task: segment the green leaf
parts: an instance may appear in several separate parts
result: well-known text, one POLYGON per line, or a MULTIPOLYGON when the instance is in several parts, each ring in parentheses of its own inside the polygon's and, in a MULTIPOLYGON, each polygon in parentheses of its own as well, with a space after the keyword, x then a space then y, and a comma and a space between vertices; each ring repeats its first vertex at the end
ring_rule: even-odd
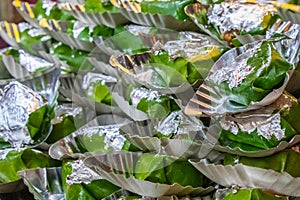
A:
POLYGON ((43 2, 42 0, 38 0, 35 5, 33 9, 33 12, 36 19, 43 19, 41 18, 52 19, 62 21, 68 21, 75 20, 75 18, 67 11, 63 9, 58 8, 58 5, 56 4, 51 8, 50 12, 47 12, 47 8, 44 8, 43 6, 43 2))
MULTIPOLYGON (((166 84, 172 85, 176 83, 177 85, 183 82, 181 79, 183 78, 192 84, 198 80, 202 80, 203 79, 198 69, 194 64, 190 62, 185 58, 181 57, 177 57, 176 59, 172 60, 169 55, 165 52, 160 52, 160 53, 156 55, 152 55, 149 61, 154 68, 158 68, 155 70, 162 70, 158 73, 162 78, 164 73, 165 74, 169 77, 161 80, 165 80, 165 84, 168 85, 166 84)), ((198 60, 198 64, 200 64, 200 60, 198 60)), ((154 83, 157 80, 153 80, 154 83)))
POLYGON ((85 189, 95 197, 95 199, 102 199, 119 190, 121 188, 104 179, 99 179, 101 180, 95 180, 88 184, 82 184, 85 189))
POLYGON ((157 98, 155 98, 150 100, 146 98, 142 98, 138 104, 137 107, 137 109, 142 111, 146 113, 151 117, 153 118, 157 118, 161 119, 163 118, 173 111, 175 111, 179 110, 179 108, 174 100, 167 96, 161 96, 157 98))
POLYGON ((165 170, 168 183, 168 184, 173 185, 171 184, 177 183, 183 186, 187 186, 189 185, 195 188, 203 186, 204 182, 204 176, 191 164, 186 160, 184 159, 180 159, 169 157, 165 157, 166 166, 165 170))
POLYGON ((18 174, 18 171, 34 168, 38 168, 53 167, 58 165, 60 164, 56 161, 52 160, 48 155, 30 149, 26 149, 22 151, 19 151, 13 150, 9 152, 5 158, 0 160, 0 182, 2 183, 6 183, 14 181, 21 179, 20 178, 18 174))
POLYGON ((120 50, 131 55, 140 52, 144 52, 147 48, 143 43, 140 37, 138 37, 128 31, 124 28, 120 27, 115 30, 115 35, 104 41, 105 44, 113 49, 120 50))
POLYGON ((49 133, 50 128, 49 128, 51 125, 51 121, 54 117, 54 109, 48 104, 41 107, 30 114, 26 125, 29 131, 30 136, 33 140, 37 140, 41 138, 45 138, 44 135, 49 133))
POLYGON ((113 13, 120 12, 118 8, 114 7, 109 1, 102 1, 104 2, 97 0, 85 0, 85 12, 90 13, 99 13, 101 14, 105 12, 109 12, 113 13))
POLYGON ((280 197, 279 195, 275 195, 267 191, 264 191, 260 189, 240 189, 235 192, 233 192, 228 195, 224 197, 224 200, 263 200, 285 200, 288 198, 284 197, 280 197))
POLYGON ((136 164, 135 169, 135 178, 142 180, 147 180, 156 183, 167 183, 167 182, 164 169, 164 156, 147 153, 143 153, 139 158, 136 164))
POLYGON ((184 9, 184 8, 186 5, 196 2, 193 0, 175 0, 173 1, 142 1, 141 4, 141 9, 143 13, 155 14, 166 15, 170 15, 177 19, 178 20, 183 21, 189 19, 189 17, 185 14, 184 9))
POLYGON ((104 81, 98 81, 94 84, 93 85, 93 93, 91 94, 87 94, 90 100, 95 102, 104 103, 108 105, 111 105, 113 100, 112 97, 110 90, 103 82, 104 81))
POLYGON ((87 58, 89 54, 89 52, 79 50, 71 48, 72 47, 59 43, 54 43, 50 48, 50 52, 51 54, 56 56, 61 60, 66 62, 72 69, 70 69, 74 72, 76 72, 80 69, 81 70, 86 70, 91 69, 93 68, 92 64, 87 61, 87 58))
POLYGON ((299 121, 300 107, 299 101, 292 103, 292 107, 288 110, 284 110, 280 113, 284 120, 285 118, 286 123, 289 123, 293 129, 294 128, 299 134, 300 132, 300 125, 299 121))
POLYGON ((23 49, 29 53, 34 54, 36 54, 36 51, 34 50, 34 46, 40 44, 41 44, 42 38, 46 36, 46 34, 43 34, 35 36, 34 37, 29 34, 30 29, 27 29, 22 32, 20 32, 20 44, 21 44, 23 49))
POLYGON ((62 122, 58 123, 53 125, 53 128, 50 135, 49 136, 46 141, 47 143, 51 144, 66 136, 67 136, 73 132, 76 131, 76 127, 75 125, 73 116, 63 116, 62 122))

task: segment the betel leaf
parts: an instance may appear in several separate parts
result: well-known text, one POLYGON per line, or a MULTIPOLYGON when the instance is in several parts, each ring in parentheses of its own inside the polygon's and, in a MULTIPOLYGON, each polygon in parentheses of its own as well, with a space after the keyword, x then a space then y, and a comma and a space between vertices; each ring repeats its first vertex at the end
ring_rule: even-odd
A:
POLYGON ((66 21, 74 20, 75 18, 67 11, 63 9, 58 8, 58 6, 57 4, 53 4, 53 6, 50 11, 50 12, 46 10, 50 8, 46 8, 45 6, 42 0, 38 0, 34 6, 33 11, 34 15, 36 19, 42 19, 42 18, 59 20, 66 21))
POLYGON ((282 118, 288 123, 299 133, 300 133, 300 125, 299 121, 300 111, 300 107, 299 100, 296 102, 292 102, 292 106, 287 110, 283 110, 281 113, 282 118))
MULTIPOLYGON (((197 81, 197 80, 201 80, 203 79, 201 75, 197 69, 195 65, 194 65, 186 59, 182 57, 178 57, 173 60, 170 57, 166 52, 162 52, 156 55, 152 55, 149 61, 150 63, 154 63, 155 65, 166 66, 166 68, 160 68, 161 70, 165 70, 166 74, 170 74, 169 68, 175 69, 180 74, 191 84, 197 81)), ((177 77, 175 74, 173 78, 177 77)))
POLYGON ((83 51, 71 48, 72 47, 59 43, 54 43, 50 48, 50 53, 53 55, 57 56, 60 60, 65 61, 66 61, 69 66, 72 67, 71 71, 76 72, 80 69, 82 70, 86 70, 91 69, 93 68, 92 64, 87 61, 87 57, 89 54, 89 52, 85 51, 83 51))
POLYGON ((166 116, 172 112, 175 111, 179 110, 179 108, 175 101, 169 97, 167 96, 160 96, 160 97, 152 99, 142 98, 138 104, 137 107, 137 109, 142 111, 146 113, 151 117, 154 118, 158 118, 160 119, 166 116))
POLYGON ((93 86, 93 93, 91 94, 87 94, 90 100, 95 102, 107 104, 107 105, 111 105, 113 100, 112 97, 110 90, 103 82, 104 81, 97 81, 93 86))
POLYGON ((7 154, 5 158, 0 160, 0 182, 2 183, 6 183, 18 180, 20 179, 20 176, 18 175, 18 171, 34 168, 42 168, 58 166, 60 162, 52 160, 49 156, 43 153, 34 150, 28 149, 27 149, 20 151, 12 150, 7 154))
POLYGON ((23 49, 28 52, 32 54, 36 54, 36 51, 34 49, 35 46, 39 44, 41 44, 42 39, 46 36, 46 32, 45 34, 41 34, 34 36, 33 37, 30 33, 30 29, 26 29, 20 33, 20 44, 21 44, 23 49))
POLYGON ((262 189, 239 189, 239 190, 232 192, 226 195, 223 200, 263 200, 287 200, 287 197, 283 197, 278 195, 275 195, 270 192, 266 191, 263 191, 262 189))
POLYGON ((182 21, 188 19, 188 17, 185 13, 184 11, 184 7, 187 5, 196 2, 193 0, 175 0, 173 1, 142 1, 141 4, 141 11, 144 13, 155 14, 166 15, 170 15, 177 19, 178 20, 182 21))
POLYGON ((106 26, 98 26, 100 25, 96 26, 93 29, 92 34, 91 32, 91 37, 102 36, 102 38, 106 39, 105 38, 115 35, 114 34, 114 29, 106 26))
MULTIPOLYGON (((71 175, 73 170, 71 164, 70 166, 70 162, 64 162, 62 168, 62 177, 65 194, 66 199, 69 200, 73 199, 84 200, 88 199, 91 200, 95 200, 102 199, 106 197, 120 189, 119 187, 115 185, 104 179, 101 179, 93 180, 88 183, 76 183, 68 184, 67 181, 68 175, 71 175)), ((80 177, 80 174, 78 174, 78 177, 80 177)))
POLYGON ((119 12, 119 10, 118 8, 113 6, 114 5, 109 2, 111 1, 107 1, 91 0, 85 0, 85 12, 90 13, 99 13, 101 14, 105 12, 110 12, 114 13, 119 12))
POLYGON ((240 163, 249 166, 266 169, 271 169, 278 172, 286 172, 290 174, 291 176, 296 177, 300 177, 300 172, 299 168, 297 164, 300 159, 300 154, 291 149, 287 149, 275 154, 274 154, 270 156, 260 158, 242 157, 243 156, 238 157, 234 156, 236 155, 226 154, 224 160, 224 165, 234 165, 238 163, 240 163))
POLYGON ((145 153, 141 155, 136 163, 135 168, 135 178, 142 180, 147 180, 156 183, 167 183, 167 180, 165 175, 164 166, 164 156, 152 154, 150 153, 145 153))
MULTIPOLYGON (((97 25, 98 26, 92 27, 88 27, 90 26, 85 27, 78 35, 76 32, 76 37, 81 40, 89 42, 92 42, 94 39, 94 37, 98 37, 101 36, 103 40, 104 39, 108 37, 113 36, 114 32, 114 29, 109 27, 97 25)), ((74 24, 70 22, 69 27, 67 30, 67 33, 73 36, 74 34, 74 24)))
POLYGON ((104 153, 107 153, 113 149, 111 147, 107 148, 105 147, 106 145, 104 141, 105 140, 105 136, 103 135, 89 133, 88 135, 81 135, 76 137, 75 140, 82 152, 98 152, 100 151, 104 153))
POLYGON ((185 159, 180 159, 166 156, 165 161, 165 171, 168 183, 168 184, 173 185, 171 184, 177 183, 183 186, 187 186, 189 185, 195 188, 203 186, 205 179, 204 181, 204 176, 190 163, 185 159))
POLYGON ((74 117, 72 116, 63 116, 61 122, 56 124, 53 124, 53 128, 49 136, 46 141, 47 143, 51 144, 66 136, 67 136, 76 130, 76 126, 74 121, 74 117))
POLYGON ((138 37, 130 32, 126 29, 123 27, 117 27, 114 32, 114 36, 111 37, 106 39, 104 42, 105 45, 110 47, 111 48, 116 50, 120 50, 122 52, 127 53, 131 55, 135 54, 139 52, 143 52, 147 49, 148 49, 143 43, 140 37, 138 37))
POLYGON ((51 122, 55 115, 53 106, 49 106, 48 104, 41 107, 30 114, 26 125, 28 129, 30 136, 33 140, 37 140, 41 138, 45 138, 45 135, 48 135, 50 130, 51 122))

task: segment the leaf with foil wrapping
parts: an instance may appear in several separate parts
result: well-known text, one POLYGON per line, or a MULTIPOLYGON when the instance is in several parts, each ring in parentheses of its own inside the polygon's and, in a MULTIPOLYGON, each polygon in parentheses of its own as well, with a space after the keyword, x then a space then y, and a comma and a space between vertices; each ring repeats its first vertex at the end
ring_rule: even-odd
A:
POLYGON ((283 119, 281 119, 281 126, 284 131, 285 135, 284 139, 278 139, 274 136, 273 136, 269 139, 265 138, 265 137, 258 134, 256 130, 250 133, 239 131, 237 134, 233 134, 233 133, 229 131, 223 130, 219 139, 221 145, 224 146, 229 146, 232 148, 240 147, 238 148, 248 151, 255 151, 264 149, 268 149, 276 146, 283 140, 288 140, 292 138, 293 136, 297 134, 297 132, 283 119))
POLYGON ((286 93, 285 93, 272 104, 257 110, 237 114, 237 115, 226 116, 221 119, 220 124, 222 128, 221 134, 218 140, 222 146, 226 147, 237 148, 247 151, 256 151, 269 149, 277 146, 282 141, 289 141, 291 138, 299 133, 299 129, 297 121, 300 110, 299 102, 292 96, 286 93))
POLYGON ((257 158, 242 157, 242 156, 239 157, 234 155, 228 154, 225 155, 224 161, 224 165, 234 165, 239 163, 245 165, 260 168, 267 169, 271 169, 278 172, 286 172, 290 174, 291 176, 296 177, 300 177, 300 171, 296 163, 298 163, 298 162, 300 158, 300 154, 291 149, 287 149, 273 155, 267 157, 257 158))
POLYGON ((232 40, 238 35, 246 35, 244 34, 258 35, 265 34, 266 30, 273 24, 278 17, 276 11, 275 6, 256 3, 252 3, 230 2, 222 2, 208 5, 199 3, 189 5, 185 8, 185 12, 188 14, 199 27, 203 31, 214 38, 219 39, 225 41, 230 45, 232 45, 232 40))
POLYGON ((261 189, 251 189, 241 188, 243 189, 231 190, 231 192, 227 192, 222 199, 225 200, 262 200, 260 199, 269 200, 288 200, 288 197, 279 196, 267 191, 265 191, 261 189))
POLYGON ((272 103, 280 96, 287 84, 289 77, 289 73, 291 73, 294 67, 280 52, 278 52, 274 45, 281 45, 280 41, 266 41, 259 43, 252 43, 239 48, 232 49, 224 54, 213 66, 210 73, 186 107, 186 112, 189 114, 198 114, 202 112, 212 115, 245 111, 251 109, 255 109, 272 103))
POLYGON ((5 155, 0 161, 0 182, 2 183, 6 183, 18 180, 20 179, 20 177, 17 172, 25 169, 38 168, 48 167, 52 167, 56 166, 60 164, 59 162, 52 159, 47 155, 41 152, 34 150, 28 149, 24 149, 20 151, 15 150, 11 149, 6 149, 8 150, 1 150, 2 152, 1 153, 5 155))
POLYGON ((46 99, 38 93, 34 91, 28 87, 16 81, 12 81, 4 87, 1 100, 0 101, 0 108, 2 115, 0 122, 1 131, 0 132, 1 137, 6 141, 10 143, 12 147, 16 147, 33 146, 38 144, 44 141, 49 136, 51 129, 51 119, 54 117, 53 112, 55 101, 47 103, 46 99))
POLYGON ((47 19, 53 19, 57 20, 66 21, 75 20, 75 18, 66 11, 64 9, 60 9, 58 6, 58 4, 52 3, 43 3, 43 0, 38 0, 34 6, 33 9, 34 17, 38 19, 46 18, 47 19))
POLYGON ((88 168, 84 166, 82 161, 78 160, 79 161, 72 161, 63 163, 62 170, 62 177, 65 194, 66 199, 75 199, 82 200, 86 199, 93 200, 102 199, 106 197, 120 189, 120 188, 111 183, 107 180, 103 179, 94 172, 88 168))
POLYGON ((78 80, 80 80, 81 84, 77 88, 77 84, 75 87, 75 91, 80 91, 79 87, 81 87, 87 96, 90 101, 99 103, 103 103, 108 105, 112 105, 114 101, 113 100, 112 96, 111 91, 115 84, 116 84, 117 80, 115 77, 105 75, 100 73, 88 72, 82 76, 82 82, 81 80, 81 76, 78 76, 78 80))
MULTIPOLYGON (((129 151, 134 151, 137 149, 123 136, 122 136, 119 130, 119 127, 114 125, 110 125, 112 126, 103 126, 93 127, 85 129, 83 133, 73 137, 75 141, 78 148, 79 152, 83 153, 88 152, 100 152, 107 153, 114 150, 117 151, 122 151, 120 150, 129 151)), ((75 148, 74 151, 78 151, 75 148)))
POLYGON ((153 14, 168 15, 172 16, 176 19, 180 21, 183 21, 188 19, 188 16, 185 14, 184 9, 185 6, 195 2, 194 0, 176 0, 174 1, 142 1, 140 5, 141 7, 141 12, 146 13, 153 14))

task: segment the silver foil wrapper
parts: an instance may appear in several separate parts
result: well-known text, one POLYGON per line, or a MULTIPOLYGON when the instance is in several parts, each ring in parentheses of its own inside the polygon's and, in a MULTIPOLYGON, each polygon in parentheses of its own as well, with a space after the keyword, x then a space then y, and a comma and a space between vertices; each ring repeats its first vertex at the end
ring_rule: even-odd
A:
POLYGON ((72 168, 72 173, 66 176, 66 183, 69 185, 74 184, 78 184, 83 183, 88 184, 95 180, 101 179, 101 176, 100 176, 89 168, 84 165, 83 161, 79 159, 68 163, 72 168))
POLYGON ((0 134, 3 139, 8 142, 14 147, 21 147, 22 145, 32 143, 26 124, 30 114, 42 106, 47 102, 43 97, 29 88, 16 81, 13 81, 4 87, 0 100, 0 108, 2 113, 0 123, 0 134))
POLYGON ((208 9, 208 13, 207 14, 208 18, 208 22, 219 28, 222 34, 229 32, 238 30, 239 31, 249 32, 251 30, 261 26, 264 18, 268 13, 272 13, 277 11, 273 5, 268 5, 253 3, 254 4, 249 3, 229 2, 231 3, 224 2, 220 4, 214 4, 212 8, 208 9))

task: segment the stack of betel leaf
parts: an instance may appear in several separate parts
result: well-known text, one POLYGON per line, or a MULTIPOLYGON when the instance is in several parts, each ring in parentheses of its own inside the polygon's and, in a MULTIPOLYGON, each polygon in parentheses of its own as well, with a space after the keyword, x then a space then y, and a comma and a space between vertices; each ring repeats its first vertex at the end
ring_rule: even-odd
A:
POLYGON ((0 199, 57 199, 74 200, 159 199, 252 200, 295 199, 300 197, 300 171, 297 166, 300 156, 300 74, 300 8, 299 1, 280 2, 274 1, 234 1, 158 0, 150 1, 116 0, 104 1, 96 0, 48 1, 38 0, 36 4, 30 4, 16 0, 11 2, 26 21, 18 24, 0 21, 0 35, 11 47, 0 50, 0 199))

